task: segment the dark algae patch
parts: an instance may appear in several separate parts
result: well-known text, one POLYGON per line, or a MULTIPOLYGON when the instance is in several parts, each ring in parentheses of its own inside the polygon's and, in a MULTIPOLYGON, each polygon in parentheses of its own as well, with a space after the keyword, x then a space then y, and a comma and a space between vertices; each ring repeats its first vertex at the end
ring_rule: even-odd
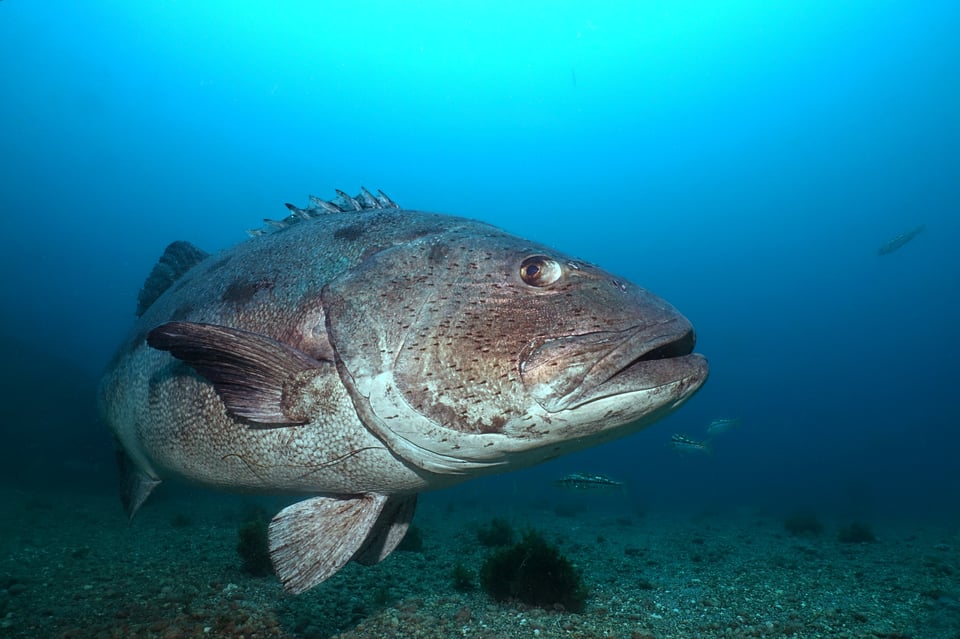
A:
POLYGON ((580 613, 584 611, 588 591, 582 580, 579 570, 554 546, 549 544, 540 533, 534 530, 529 530, 524 533, 522 540, 512 546, 498 550, 489 556, 482 566, 480 575, 482 587, 490 596, 499 601, 518 600, 529 605, 545 608, 551 608, 559 605, 571 612, 580 613))
POLYGON ((269 552, 268 541, 268 525, 262 517, 256 517, 241 525, 238 531, 239 540, 237 547, 237 552, 241 558, 243 571, 252 576, 265 576, 273 573, 269 552))
POLYGON ((452 584, 454 589, 458 592, 471 592, 475 587, 473 572, 466 567, 463 563, 457 562, 452 570, 452 584))
POLYGON ((410 525, 405 535, 397 547, 397 551, 417 552, 422 553, 424 548, 423 535, 422 530, 418 527, 414 525, 410 525))
POLYGON ((860 522, 855 522, 840 529, 837 535, 838 540, 842 543, 875 543, 877 540, 875 535, 869 526, 860 522))
POLYGON ((493 518, 488 524, 480 526, 477 532, 478 541, 484 546, 489 547, 507 546, 513 542, 514 538, 514 533, 513 529, 507 520, 502 518, 493 518))
POLYGON ((787 517, 784 522, 784 529, 790 534, 796 536, 815 536, 820 535, 823 531, 823 525, 814 513, 806 511, 799 511, 787 517))

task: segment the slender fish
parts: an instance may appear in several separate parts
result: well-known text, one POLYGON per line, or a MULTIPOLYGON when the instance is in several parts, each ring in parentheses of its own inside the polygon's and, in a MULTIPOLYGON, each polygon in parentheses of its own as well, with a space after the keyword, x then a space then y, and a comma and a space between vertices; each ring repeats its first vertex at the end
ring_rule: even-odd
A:
POLYGON ((699 440, 695 440, 683 434, 674 434, 671 439, 671 447, 677 452, 682 454, 697 453, 709 453, 711 449, 709 442, 699 440))
POLYGON ((707 436, 712 437, 724 433, 739 426, 740 422, 740 418, 719 418, 713 420, 707 427, 707 436))
POLYGON ((911 230, 900 234, 885 242, 878 250, 878 255, 883 256, 891 253, 899 249, 912 240, 925 229, 925 225, 921 225, 911 230))
POLYGON ((625 484, 606 475, 600 474, 574 473, 554 481, 554 485, 564 489, 578 492, 595 491, 622 490, 625 484))

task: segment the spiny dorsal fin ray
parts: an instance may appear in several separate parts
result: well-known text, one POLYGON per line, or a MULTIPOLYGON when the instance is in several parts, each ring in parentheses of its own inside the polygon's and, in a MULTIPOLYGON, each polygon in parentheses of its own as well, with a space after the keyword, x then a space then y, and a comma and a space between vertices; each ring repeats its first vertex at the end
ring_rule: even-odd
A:
POLYGON ((364 187, 361 187, 361 191, 356 198, 364 209, 376 209, 383 208, 381 202, 371 193, 364 187))
POLYGON ((342 210, 348 210, 355 211, 364 210, 359 200, 338 189, 334 189, 340 201, 339 205, 342 210))
POLYGON ((336 205, 331 202, 323 200, 316 196, 310 194, 309 198, 313 207, 316 209, 321 209, 326 212, 331 213, 341 213, 342 211, 336 205))
POLYGON ((310 215, 308 210, 300 208, 290 203, 286 203, 285 205, 291 213, 304 220, 310 219, 310 215))
POLYGON ((181 277, 194 266, 208 257, 207 253, 187 241, 176 241, 167 246, 164 252, 152 270, 139 293, 136 315, 139 317, 167 290, 181 277))
POLYGON ((377 198, 380 202, 384 208, 401 208, 394 201, 381 190, 378 189, 377 194, 377 198))

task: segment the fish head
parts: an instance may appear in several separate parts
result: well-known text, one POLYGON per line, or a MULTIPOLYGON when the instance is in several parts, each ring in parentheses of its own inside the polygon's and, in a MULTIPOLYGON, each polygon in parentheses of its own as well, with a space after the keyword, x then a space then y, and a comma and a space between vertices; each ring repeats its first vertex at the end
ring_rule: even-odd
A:
POLYGON ((374 252, 328 285, 323 292, 327 329, 341 376, 364 423, 400 458, 425 472, 453 476, 499 471, 531 464, 633 432, 676 408, 704 383, 708 369, 705 358, 693 352, 695 338, 691 323, 662 299, 595 266, 480 223, 460 219, 446 228, 374 252))

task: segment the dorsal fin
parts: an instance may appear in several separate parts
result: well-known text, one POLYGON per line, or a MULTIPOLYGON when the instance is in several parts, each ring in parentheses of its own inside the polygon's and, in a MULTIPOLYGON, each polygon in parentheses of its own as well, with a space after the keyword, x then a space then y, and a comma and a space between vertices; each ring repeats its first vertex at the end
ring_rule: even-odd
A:
POLYGON ((288 228, 297 223, 310 220, 328 214, 334 214, 392 208, 396 209, 400 208, 396 203, 379 189, 375 195, 362 186, 360 193, 354 197, 341 190, 336 190, 337 198, 331 201, 323 200, 313 195, 309 196, 311 204, 308 208, 304 209, 289 203, 285 204, 290 213, 287 217, 281 220, 263 219, 268 227, 261 229, 247 230, 248 234, 253 237, 288 228))
POLYGON ((140 316, 167 290, 182 276, 194 266, 206 258, 208 254, 187 241, 175 241, 167 247, 145 282, 139 294, 136 315, 140 316))

